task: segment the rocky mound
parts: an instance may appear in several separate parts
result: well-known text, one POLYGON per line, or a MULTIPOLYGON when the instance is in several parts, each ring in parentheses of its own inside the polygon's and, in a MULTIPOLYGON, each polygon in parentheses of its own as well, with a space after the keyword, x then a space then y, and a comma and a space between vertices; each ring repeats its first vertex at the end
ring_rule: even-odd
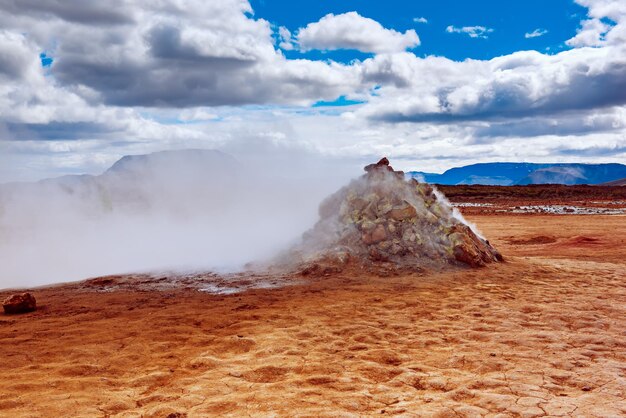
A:
POLYGON ((347 263, 351 260, 360 264, 372 265, 383 264, 404 269, 419 270, 423 267, 432 267, 457 264, 475 267, 502 260, 502 256, 487 241, 476 234, 441 194, 428 184, 412 179, 407 181, 403 172, 394 170, 385 157, 377 163, 365 167, 366 174, 351 183, 326 199, 319 208, 320 219, 312 229, 304 234, 302 242, 291 256, 304 266, 304 274, 328 268, 319 265, 328 265, 328 260, 335 260, 334 265, 347 263))

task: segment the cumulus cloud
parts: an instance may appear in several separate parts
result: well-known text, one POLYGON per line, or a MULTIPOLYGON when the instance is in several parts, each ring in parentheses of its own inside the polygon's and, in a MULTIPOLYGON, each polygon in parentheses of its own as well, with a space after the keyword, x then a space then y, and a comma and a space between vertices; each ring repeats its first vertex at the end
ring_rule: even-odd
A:
POLYGON ((526 39, 540 37, 548 33, 548 30, 544 29, 539 29, 539 28, 529 32, 525 33, 525 37, 526 39))
POLYGON ((542 136, 573 137, 583 137, 591 134, 610 133, 619 134, 626 129, 626 108, 617 108, 589 112, 585 111, 575 111, 564 114, 500 120, 493 121, 489 124, 479 123, 475 125, 474 137, 476 142, 491 141, 491 138, 504 137, 517 137, 524 138, 542 136))
POLYGON ((415 17, 414 19, 413 17, 413 22, 418 23, 428 23, 428 19, 427 19, 424 17, 415 17))
POLYGON ((0 2, 0 25, 13 34, 24 33, 26 28, 30 42, 38 46, 39 51, 49 50, 54 60, 53 75, 57 81, 65 86, 82 87, 96 101, 111 105, 127 106, 178 107, 201 105, 216 105, 311 103, 321 99, 331 99, 355 90, 357 81, 347 66, 318 61, 288 60, 274 47, 272 27, 266 20, 249 17, 252 10, 247 1, 239 0, 160 2, 138 0, 119 2, 108 14, 97 3, 83 2, 73 10, 62 2, 52 2, 42 9, 35 8, 31 2, 0 2), (92 26, 94 19, 101 26, 92 26), (84 21, 76 22, 84 15, 84 21))
MULTIPOLYGON (((403 167, 436 170, 477 160, 516 159, 550 161, 552 155, 564 155, 570 160, 626 159, 620 146, 626 134, 626 45, 625 2, 617 0, 578 0, 589 10, 577 35, 567 42, 574 48, 550 56, 528 50, 489 60, 454 61, 443 57, 419 57, 405 50, 420 43, 414 31, 400 33, 355 13, 326 17, 294 33, 255 16, 247 0, 177 1, 118 0, 105 7, 93 2, 46 0, 0 1, 0 180, 29 179, 61 174, 100 171, 122 155, 183 148, 222 148, 239 138, 259 138, 302 145, 328 156, 348 156, 364 162, 386 154, 405 162, 403 167), (306 59, 288 59, 282 51, 304 47, 302 35, 312 26, 317 49, 350 48, 372 53, 373 57, 348 64, 306 59), (308 108, 318 100, 333 101, 342 95, 365 103, 346 108, 308 108), (39 56, 43 52, 55 60, 50 67, 42 68, 39 56), (566 149, 582 150, 580 156, 557 152, 566 149)), ((490 33, 487 27, 454 28, 450 30, 477 37, 490 33)))
POLYGON ((618 0, 576 0, 580 5, 588 9, 588 18, 581 23, 581 26, 573 38, 567 40, 566 44, 572 47, 581 47, 592 46, 596 47, 606 45, 617 45, 626 43, 626 2, 618 0))
POLYGON ((19 81, 27 80, 36 73, 38 64, 37 60, 32 51, 34 47, 24 35, 17 33, 4 30, 0 30, 0 77, 6 81, 14 80, 19 81))
POLYGON ((605 43, 607 34, 611 27, 611 26, 598 19, 588 19, 583 22, 580 29, 578 31, 576 36, 566 41, 566 44, 571 47, 600 46, 605 43))
POLYGON ((294 46, 291 32, 286 28, 286 27, 283 26, 279 27, 279 47, 285 50, 293 50, 294 46))
MULTIPOLYGON (((598 21, 608 18, 616 23, 605 34, 600 43, 591 42, 596 48, 582 47, 552 55, 546 55, 533 51, 521 51, 487 61, 469 60, 458 62, 439 57, 419 58, 412 54, 379 55, 363 62, 363 79, 382 85, 373 98, 356 113, 373 120, 393 123, 406 122, 423 123, 427 122, 450 123, 481 121, 494 126, 496 120, 531 118, 537 120, 537 132, 544 131, 540 119, 546 115, 581 118, 580 112, 594 112, 598 109, 610 109, 626 106, 626 41, 619 41, 626 14, 626 6, 623 2, 606 0, 580 0, 581 4, 589 7, 589 16, 598 21)), ((572 123, 567 124, 572 134, 577 127, 583 132, 603 129, 604 124, 590 124, 585 127, 572 123)), ((573 39, 580 40, 583 32, 573 39)), ((454 33, 456 28, 448 29, 454 33)))
POLYGON ((134 15, 126 13, 126 2, 123 0, 110 0, 105 3, 93 2, 87 2, 79 0, 48 0, 44 1, 32 0, 20 0, 19 2, 11 1, 2 1, 2 8, 8 12, 14 14, 20 14, 24 12, 42 19, 52 19, 57 18, 76 23, 88 25, 115 25, 132 23, 134 19, 134 15))
POLYGON ((488 38, 488 34, 494 31, 492 28, 488 28, 484 26, 472 26, 456 27, 451 25, 446 28, 446 32, 451 33, 456 33, 465 34, 472 38, 479 38, 486 39, 488 38))
POLYGON ((301 49, 306 51, 311 49, 324 50, 351 49, 369 53, 385 53, 402 51, 416 47, 420 44, 420 40, 415 30, 407 30, 404 34, 391 29, 387 29, 375 20, 361 16, 356 12, 349 12, 343 14, 335 15, 331 13, 325 16, 317 22, 311 23, 298 31, 298 41, 301 49))
POLYGON ((415 122, 469 120, 522 117, 576 110, 626 105, 626 51, 624 47, 607 47, 599 49, 575 49, 551 56, 532 51, 524 51, 486 61, 469 60, 462 62, 455 62, 442 58, 429 57, 423 60, 409 54, 399 54, 392 56, 379 56, 364 62, 364 71, 367 78, 387 85, 381 88, 380 97, 375 97, 361 111, 370 118, 394 122, 409 121, 415 122))

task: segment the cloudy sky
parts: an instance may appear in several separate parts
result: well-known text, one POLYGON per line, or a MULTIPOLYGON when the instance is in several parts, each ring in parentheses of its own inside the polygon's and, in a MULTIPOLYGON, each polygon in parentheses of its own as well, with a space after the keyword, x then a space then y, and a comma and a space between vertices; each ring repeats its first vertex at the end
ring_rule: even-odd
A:
POLYGON ((468 163, 495 161, 569 162, 626 162, 626 0, 404 1, 323 0, 292 2, 273 0, 111 0, 103 3, 78 0, 0 0, 0 181, 27 180, 72 173, 99 173, 123 155, 182 148, 263 149, 274 147, 312 151, 329 157, 369 160, 388 154, 399 168, 437 171, 468 163))

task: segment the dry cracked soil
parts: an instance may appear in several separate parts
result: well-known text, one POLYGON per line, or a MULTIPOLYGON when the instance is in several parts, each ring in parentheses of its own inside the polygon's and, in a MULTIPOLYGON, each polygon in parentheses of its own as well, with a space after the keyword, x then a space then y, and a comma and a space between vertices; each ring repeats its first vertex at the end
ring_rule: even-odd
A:
POLYGON ((626 417, 626 216, 474 215, 469 217, 505 256, 508 262, 483 268, 387 277, 345 273, 299 281, 294 284, 272 289, 251 289, 239 294, 217 295, 186 287, 155 288, 136 286, 100 288, 77 283, 34 289, 40 309, 30 314, 0 316, 0 417, 155 417, 254 416, 344 417, 373 416, 441 417, 626 417))

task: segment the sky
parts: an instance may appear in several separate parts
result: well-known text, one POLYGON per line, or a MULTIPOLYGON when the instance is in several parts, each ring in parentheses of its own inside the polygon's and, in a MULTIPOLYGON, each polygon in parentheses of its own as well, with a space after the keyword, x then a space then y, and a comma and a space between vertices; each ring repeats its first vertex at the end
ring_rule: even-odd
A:
POLYGON ((108 2, 85 2, 81 0, 0 0, 0 182, 33 180, 67 174, 100 173, 124 155, 174 149, 203 148, 252 153, 291 150, 311 153, 326 158, 368 162, 387 155, 396 168, 435 172, 470 163, 500 161, 559 162, 626 162, 626 2, 622 0, 428 1, 319 0, 294 2, 267 0, 112 0, 108 2))

